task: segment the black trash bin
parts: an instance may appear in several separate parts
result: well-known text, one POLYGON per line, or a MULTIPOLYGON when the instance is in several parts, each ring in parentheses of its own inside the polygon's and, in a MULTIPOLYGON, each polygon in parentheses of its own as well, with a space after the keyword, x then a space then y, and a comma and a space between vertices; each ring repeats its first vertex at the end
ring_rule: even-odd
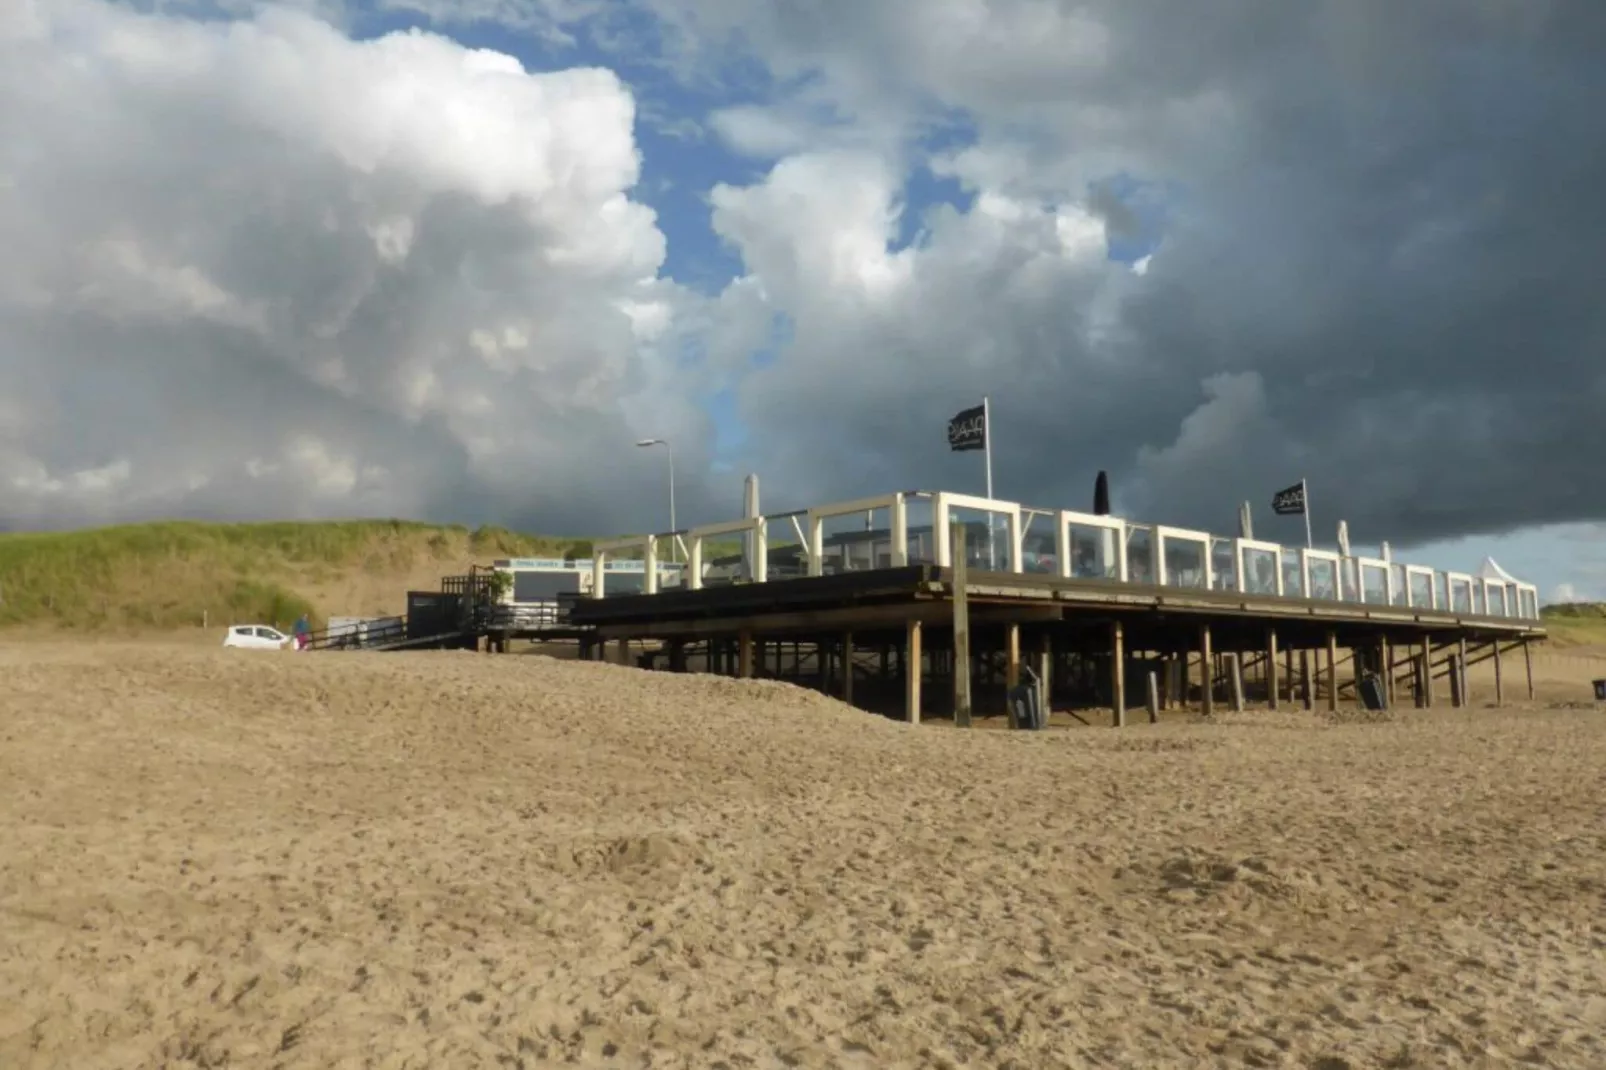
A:
POLYGON ((1030 669, 1023 666, 1023 681, 1008 693, 1007 700, 1017 728, 1025 730, 1042 730, 1045 726, 1045 719, 1043 715, 1039 682, 1035 675, 1030 669))
POLYGON ((1606 701, 1606 679, 1597 679, 1592 681, 1596 700, 1606 701))
POLYGON ((1365 709, 1373 711, 1381 711, 1386 709, 1386 704, 1382 679, 1375 673, 1365 672, 1361 678, 1359 688, 1359 696, 1365 709))

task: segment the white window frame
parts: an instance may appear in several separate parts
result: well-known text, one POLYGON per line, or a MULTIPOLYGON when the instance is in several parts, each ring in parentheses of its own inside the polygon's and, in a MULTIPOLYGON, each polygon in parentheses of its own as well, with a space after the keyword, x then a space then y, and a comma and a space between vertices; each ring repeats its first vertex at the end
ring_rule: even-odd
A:
POLYGON ((1450 571, 1446 571, 1446 588, 1447 610, 1452 613, 1458 614, 1475 615, 1477 607, 1474 593, 1476 586, 1476 579, 1470 574, 1450 571), (1464 611, 1456 608, 1455 596, 1457 583, 1464 583, 1467 594, 1467 607, 1464 611))
POLYGON ((1059 559, 1059 574, 1062 579, 1086 579, 1072 575, 1070 526, 1099 529, 1112 533, 1116 543, 1115 551, 1117 582, 1128 583, 1127 552, 1127 522, 1123 519, 1106 515, 1089 514, 1062 509, 1056 515, 1056 553, 1059 559))
POLYGON ((645 535, 620 538, 593 544, 591 598, 600 599, 605 597, 606 562, 608 557, 623 551, 639 548, 643 549, 643 594, 658 594, 659 580, 657 553, 658 535, 645 535))
POLYGON ((1481 582, 1484 599, 1484 615, 1491 617, 1505 617, 1510 616, 1509 591, 1510 585, 1505 581, 1483 578, 1481 582), (1502 612, 1497 614, 1492 611, 1490 599, 1490 591, 1496 589, 1500 590, 1502 597, 1502 612))
MULTIPOLYGON (((1249 593, 1244 588, 1244 578, 1247 574, 1245 552, 1251 550, 1271 553, 1275 560, 1276 596, 1284 597, 1283 556, 1284 547, 1280 544, 1259 540, 1239 538, 1234 540, 1235 546, 1236 572, 1239 593, 1249 593)), ((1254 592, 1264 598, 1266 592, 1254 592)))
POLYGON ((1317 600, 1313 590, 1310 565, 1313 560, 1326 562, 1332 565, 1334 584, 1334 598, 1319 600, 1344 602, 1343 571, 1344 556, 1337 552, 1312 549, 1307 548, 1300 551, 1301 559, 1301 574, 1304 596, 1308 600, 1317 600))
POLYGON ((1366 601, 1366 570, 1370 568, 1382 570, 1384 579, 1384 603, 1380 603, 1386 607, 1393 605, 1393 575, 1392 562, 1382 558, 1373 558, 1356 556, 1352 558, 1356 565, 1357 600, 1361 604, 1369 605, 1378 604, 1366 601))
POLYGON ((1019 504, 981 497, 938 491, 933 497, 933 515, 938 563, 941 567, 952 568, 952 550, 950 534, 950 512, 957 508, 1005 515, 1009 523, 1008 543, 1010 551, 1009 572, 1022 573, 1021 548, 1021 508, 1019 504))
MULTIPOLYGON (((888 510, 891 541, 891 559, 893 567, 902 567, 908 563, 908 541, 906 497, 902 492, 894 494, 834 503, 808 509, 806 514, 807 524, 804 545, 808 560, 808 576, 823 576, 824 537, 823 526, 825 521, 837 517, 881 510, 888 510)), ((1012 560, 1019 561, 1019 505, 1014 507, 1014 519, 1011 529, 1012 541, 1016 544, 1012 560)), ((942 527, 946 530, 945 518, 942 527)))
POLYGON ((1430 567, 1414 565, 1404 565, 1405 575, 1405 587, 1406 605, 1415 608, 1437 609, 1437 594, 1436 571, 1430 567), (1425 576, 1427 580, 1429 589, 1429 603, 1425 606, 1420 606, 1415 602, 1411 581, 1414 576, 1425 576))
POLYGON ((1175 540, 1179 542, 1194 542, 1202 545, 1202 560, 1204 568, 1204 590, 1214 590, 1214 572, 1212 562, 1213 536, 1207 532, 1165 526, 1156 524, 1153 528, 1153 544, 1156 557, 1156 575, 1160 586, 1171 586, 1166 560, 1166 540, 1175 540))
POLYGON ((734 534, 751 534, 753 541, 753 550, 756 560, 751 581, 764 583, 767 579, 767 520, 763 516, 694 527, 687 531, 688 551, 689 589, 703 590, 703 545, 706 538, 734 534))

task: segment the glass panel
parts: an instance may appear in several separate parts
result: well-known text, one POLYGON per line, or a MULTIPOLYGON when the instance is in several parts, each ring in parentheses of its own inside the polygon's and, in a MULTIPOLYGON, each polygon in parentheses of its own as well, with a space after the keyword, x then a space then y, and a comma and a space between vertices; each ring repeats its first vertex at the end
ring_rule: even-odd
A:
POLYGON ((936 545, 933 527, 933 503, 930 495, 908 496, 905 501, 908 559, 911 565, 937 563, 936 545))
POLYGON ((1362 601, 1367 604, 1387 605, 1388 601, 1387 594, 1387 573, 1384 567, 1373 565, 1361 565, 1362 601))
POLYGON ((1487 614, 1484 588, 1482 582, 1473 582, 1472 587, 1472 614, 1481 615, 1487 614))
POLYGON ((1146 526, 1137 525, 1127 527, 1127 562, 1129 582, 1153 585, 1157 580, 1154 564, 1154 540, 1152 529, 1146 526))
POLYGON ((1309 564, 1311 591, 1309 596, 1316 599, 1331 600, 1338 600, 1338 564, 1330 559, 1311 558, 1309 564))
MULTIPOLYGON (((1010 570, 1010 541, 1008 516, 991 511, 956 507, 949 510, 948 522, 950 526, 955 523, 963 524, 966 539, 967 565, 972 570, 997 572, 1010 570)), ((957 548, 952 546, 949 551, 954 552, 957 548)))
POLYGON ((1231 591, 1238 590, 1235 556, 1236 557, 1234 540, 1222 538, 1212 538, 1211 545, 1212 582, 1215 590, 1231 591))
POLYGON ((1411 606, 1419 608, 1431 608, 1433 604, 1434 587, 1432 575, 1412 571, 1409 575, 1409 589, 1411 606))
POLYGON ((1355 561, 1349 557, 1342 560, 1340 569, 1343 586, 1343 601, 1354 602, 1359 600, 1359 595, 1357 587, 1357 566, 1355 561))
POLYGON ((1537 597, 1535 592, 1531 591, 1522 591, 1523 615, 1526 619, 1538 619, 1537 597))
POLYGON ((1057 575, 1059 571, 1057 544, 1054 528, 1057 519, 1053 516, 1038 514, 1022 514, 1022 570, 1027 573, 1057 575))
POLYGON ((1268 595, 1276 595, 1279 553, 1272 551, 1255 548, 1246 548, 1244 552, 1244 575, 1242 589, 1245 593, 1268 595))
MULTIPOLYGON (((890 524, 891 509, 885 507, 851 514, 822 518, 822 574, 864 571, 891 567, 892 538, 890 524)), ((806 528, 806 517, 800 521, 806 528)))
POLYGON ((1441 610, 1445 610, 1450 606, 1447 586, 1448 578, 1444 572, 1435 572, 1433 576, 1433 582, 1435 597, 1435 606, 1441 610))
POLYGON ((1119 580, 1119 565, 1117 540, 1120 533, 1111 529, 1076 523, 1068 523, 1067 530, 1070 553, 1071 574, 1074 578, 1119 580))
MULTIPOLYGON (((766 555, 765 572, 767 580, 774 581, 798 578, 808 575, 808 561, 799 531, 807 524, 807 514, 788 514, 766 518, 766 555)), ((739 536, 731 536, 725 565, 737 576, 741 575, 741 548, 739 536)))
POLYGON ((1488 589, 1489 603, 1488 613, 1492 616, 1507 616, 1507 593, 1504 585, 1490 585, 1488 589))
POLYGON ((1395 564, 1390 566, 1390 601, 1392 605, 1403 606, 1407 605, 1407 576, 1404 566, 1399 564, 1395 564))
POLYGON ((1175 537, 1162 539, 1166 586, 1192 588, 1206 588, 1205 558, 1206 548, 1203 542, 1175 537))
POLYGON ((1299 551, 1295 550, 1283 549, 1280 554, 1284 596, 1290 597, 1305 597, 1299 551))
POLYGON ((1452 581, 1447 579, 1451 592, 1451 610, 1458 614, 1471 614, 1473 610, 1472 587, 1466 580, 1458 579, 1452 581))

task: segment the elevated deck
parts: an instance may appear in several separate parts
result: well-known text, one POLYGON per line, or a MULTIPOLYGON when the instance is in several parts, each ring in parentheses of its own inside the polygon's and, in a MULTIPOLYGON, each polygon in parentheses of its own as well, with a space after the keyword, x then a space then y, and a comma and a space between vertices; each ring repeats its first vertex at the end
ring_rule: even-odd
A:
POLYGON ((954 682, 954 715, 968 720, 970 672, 958 664, 1001 662, 1007 687, 1019 681, 1023 638, 1037 656, 1047 700, 1056 698, 1055 677, 1103 663, 1108 680, 1103 692, 1121 721, 1129 675, 1148 691, 1151 674, 1163 675, 1165 696, 1144 695, 1151 707, 1188 696, 1191 665, 1199 666, 1201 702, 1207 713, 1227 680, 1235 706, 1258 686, 1268 702, 1301 699, 1308 707, 1321 690, 1331 705, 1373 673, 1391 700, 1403 678, 1418 704, 1432 704, 1434 679, 1448 679, 1454 702, 1466 702, 1465 668, 1475 656, 1496 658, 1498 686, 1500 655, 1545 637, 1534 587, 1496 570, 1475 576, 1390 560, 1252 540, 941 492, 909 492, 597 545, 591 595, 573 604, 569 619, 603 642, 660 641, 668 650, 670 667, 685 668, 689 645, 701 645, 708 665, 746 675, 763 671, 764 643, 812 644, 826 687, 834 652, 846 696, 862 650, 880 648, 883 676, 895 646, 905 683, 906 718, 919 719, 922 678, 945 675, 954 682), (606 556, 639 551, 648 580, 640 593, 608 594, 606 556), (735 538, 744 541, 740 579, 714 578, 704 564, 704 543, 735 538), (660 546, 685 558, 677 586, 659 586, 660 546), (1338 680, 1339 648, 1351 652, 1352 679, 1338 680), (1046 518, 1052 528, 1031 533, 1032 522, 1046 518), (826 526, 846 520, 850 530, 829 533, 826 526))

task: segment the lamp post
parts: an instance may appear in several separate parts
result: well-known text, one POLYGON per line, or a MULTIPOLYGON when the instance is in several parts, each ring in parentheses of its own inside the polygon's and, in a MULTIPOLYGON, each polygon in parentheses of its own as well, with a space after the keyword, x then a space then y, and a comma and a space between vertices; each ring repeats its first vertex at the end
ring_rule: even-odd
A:
POLYGON ((676 540, 673 534, 676 530, 675 499, 675 484, 673 450, 669 441, 659 438, 637 440, 636 447, 641 448, 649 448, 660 445, 665 448, 668 460, 669 496, 669 514, 671 537, 670 557, 672 562, 677 561, 676 540))

